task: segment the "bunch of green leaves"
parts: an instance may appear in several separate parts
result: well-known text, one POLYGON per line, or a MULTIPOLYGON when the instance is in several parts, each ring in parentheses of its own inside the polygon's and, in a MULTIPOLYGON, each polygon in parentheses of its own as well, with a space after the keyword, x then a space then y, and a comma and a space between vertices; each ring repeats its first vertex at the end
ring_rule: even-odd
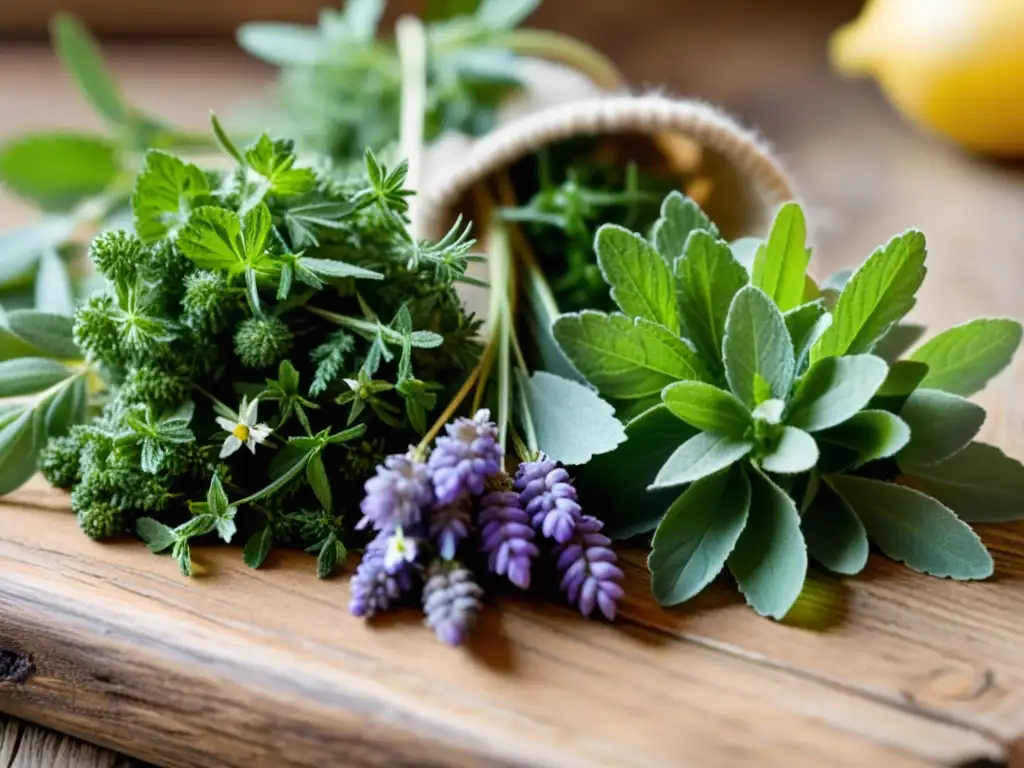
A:
POLYGON ((80 227, 105 229, 124 225, 130 218, 128 202, 132 182, 147 148, 181 148, 196 145, 197 139, 131 106, 122 95, 95 41, 78 21, 67 15, 57 15, 51 23, 51 39, 57 55, 80 92, 109 129, 105 134, 64 131, 38 132, 16 138, 0 148, 0 183, 5 189, 44 212, 40 218, 31 224, 0 234, 0 301, 7 309, 32 307, 48 313, 71 314, 74 297, 89 293, 89 276, 71 267, 83 250, 74 238, 80 227))
POLYGON ((654 595, 664 606, 680 603, 699 593, 725 568, 759 614, 782 618, 801 592, 810 557, 834 573, 857 574, 866 564, 870 541, 887 556, 921 572, 958 579, 982 579, 993 572, 992 558, 968 523, 1004 521, 1021 517, 1024 467, 994 447, 973 441, 986 418, 984 410, 966 399, 1007 366, 1021 339, 1021 325, 1014 320, 982 318, 947 330, 899 360, 920 332, 903 321, 925 276, 926 241, 920 231, 906 231, 873 253, 860 268, 819 288, 809 276, 804 217, 796 203, 782 206, 765 241, 755 242, 749 271, 735 255, 744 248, 721 240, 715 226, 693 202, 676 193, 666 199, 650 240, 616 226, 604 226, 596 236, 597 259, 620 313, 585 311, 560 316, 552 330, 566 357, 601 394, 636 414, 626 425, 627 442, 590 462, 578 478, 582 496, 602 503, 610 532, 620 538, 655 530, 649 562, 654 595))
MULTIPOLYGON (((61 328, 69 352, 81 349, 87 371, 102 373, 107 388, 93 400, 102 412, 90 422, 54 432, 39 462, 48 480, 69 490, 82 529, 95 539, 136 531, 156 551, 171 551, 185 574, 191 572, 190 542, 198 537, 246 540, 245 562, 259 567, 272 545, 298 546, 316 551, 322 576, 344 557, 345 526, 364 481, 377 460, 417 442, 439 400, 455 390, 478 357, 477 322, 465 312, 453 286, 463 275, 471 242, 463 235, 436 245, 415 241, 407 232, 404 164, 388 169, 368 152, 364 169, 338 182, 298 163, 291 142, 263 135, 244 149, 235 145, 214 118, 214 134, 236 166, 226 171, 207 171, 166 152, 150 150, 132 193, 133 232, 108 232, 94 239, 89 254, 110 287, 92 296, 61 328)), ((36 413, 58 397, 55 366, 11 373, 11 387, 31 397, 36 413)), ((23 460, 14 450, 0 458, 0 476, 23 460)))
MULTIPOLYGON (((357 157, 365 147, 383 148, 399 139, 402 75, 395 39, 378 35, 386 0, 347 0, 341 10, 322 9, 317 27, 280 23, 249 23, 238 29, 237 42, 247 53, 282 69, 269 112, 258 117, 262 126, 270 119, 278 130, 296 138, 301 147, 341 161, 357 157)), ((497 107, 518 84, 515 27, 536 8, 540 0, 473 0, 457 2, 434 0, 426 13, 427 63, 425 134, 428 141, 449 130, 480 136, 493 126, 497 107)))
POLYGON ((675 187, 675 182, 640 170, 634 162, 624 166, 600 161, 597 157, 597 141, 589 138, 566 141, 540 151, 514 168, 510 176, 517 193, 527 198, 525 204, 501 208, 499 214, 503 220, 519 223, 530 247, 542 269, 558 306, 568 312, 588 308, 609 311, 615 308, 594 256, 593 244, 596 230, 603 224, 614 224, 633 230, 645 231, 658 219, 661 200, 675 187))

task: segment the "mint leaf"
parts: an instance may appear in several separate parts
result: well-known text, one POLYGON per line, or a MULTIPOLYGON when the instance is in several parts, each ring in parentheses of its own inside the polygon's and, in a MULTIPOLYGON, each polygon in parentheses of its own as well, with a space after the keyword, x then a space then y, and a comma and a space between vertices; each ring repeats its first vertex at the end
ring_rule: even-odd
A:
POLYGON ((773 222, 767 241, 756 252, 752 274, 752 285, 761 289, 772 299, 780 310, 785 312, 802 304, 805 287, 805 277, 810 257, 810 251, 806 246, 806 224, 803 212, 798 204, 789 201, 780 208, 773 222))
POLYGON ((73 338, 74 319, 65 315, 58 315, 26 309, 8 312, 6 316, 6 326, 13 334, 45 355, 60 359, 71 360, 81 359, 82 355, 73 338))
POLYGON ((843 289, 836 306, 833 324, 824 334, 812 350, 811 362, 827 357, 869 352, 877 341, 887 333, 892 326, 906 315, 915 304, 915 295, 925 276, 926 241, 923 234, 915 230, 910 230, 904 234, 894 237, 886 246, 875 251, 853 275, 843 289))
POLYGON ((963 449, 976 437, 986 418, 985 409, 961 397, 937 390, 922 388, 910 394, 899 415, 911 429, 910 441, 898 454, 897 461, 901 469, 906 472, 923 465, 934 464, 946 459, 963 449))
POLYGON ((615 417, 613 408, 585 385, 539 370, 529 379, 517 372, 517 381, 523 392, 540 449, 553 459, 568 465, 584 464, 595 455, 612 451, 627 438, 623 426, 615 417))
POLYGON ((949 329, 924 344, 911 355, 911 360, 927 363, 929 371, 921 386, 965 396, 978 392, 1010 363, 1022 337, 1022 325, 1015 320, 996 318, 981 318, 949 329))
POLYGON ((100 194, 112 183, 120 170, 120 163, 116 146, 103 137, 68 133, 35 134, 11 141, 0 152, 0 182, 19 197, 33 202, 46 211, 67 211, 86 198, 100 194))
POLYGON ((759 615, 782 619, 799 596, 804 583, 808 564, 806 547, 800 528, 800 516, 792 499, 780 488, 757 469, 751 469, 749 476, 751 488, 751 498, 747 524, 728 560, 728 566, 747 602, 759 615))
POLYGON ((751 493, 750 485, 741 466, 734 467, 699 480, 682 493, 669 509, 654 534, 648 565, 652 578, 652 593, 661 606, 672 606, 684 602, 699 593, 720 573, 742 532, 747 521, 751 493))
POLYGON ((136 531, 139 536, 152 552, 159 553, 171 547, 177 541, 178 537, 174 530, 166 525, 148 517, 138 519, 136 526, 136 531))
POLYGON ((753 440, 746 440, 724 435, 702 432, 688 440, 674 451, 659 470, 652 483, 648 486, 649 490, 675 487, 696 481, 728 467, 750 453, 754 446, 753 440))
POLYGON ((872 348, 871 353, 891 363, 895 362, 919 340, 926 330, 925 326, 906 322, 899 322, 892 326, 884 336, 876 342, 872 348))
POLYGON ((824 358, 813 364, 796 389, 792 402, 787 423, 810 432, 821 430, 840 424, 866 406, 886 378, 888 369, 884 361, 871 355, 855 355, 846 357, 824 358))
POLYGON ((742 438, 752 425, 752 418, 749 410, 732 394, 707 383, 692 381, 682 381, 669 385, 662 393, 663 402, 674 415, 699 430, 742 438))
POLYGON ((673 277, 668 266, 649 243, 636 234, 616 225, 604 225, 598 230, 595 240, 597 260, 602 273, 611 290, 611 297, 627 316, 644 319, 662 326, 678 336, 679 330, 678 308, 673 277))
POLYGON ((50 32, 56 53, 75 81, 80 91, 101 116, 116 126, 127 126, 133 115, 120 94, 109 69, 103 59, 97 44, 88 31, 78 20, 68 14, 59 14, 51 21, 50 32))
POLYGON ((787 400, 793 383, 795 368, 794 350, 783 316, 767 296, 758 288, 747 286, 736 293, 728 313, 723 349, 726 376, 731 390, 747 407, 752 408, 759 404, 756 382, 759 376, 767 385, 769 397, 787 400))
POLYGON ((713 241, 718 235, 718 229, 694 201, 675 190, 664 199, 661 206, 660 215, 653 228, 653 240, 659 253, 667 264, 674 264, 684 253, 688 238, 695 230, 703 230, 713 241))
POLYGON ((815 300, 790 310, 784 314, 785 323, 793 343, 796 359, 796 371, 798 375, 803 373, 809 361, 811 348, 832 323, 832 316, 826 312, 823 300, 815 300))
POLYGON ((785 426, 781 435, 770 451, 761 457, 759 461, 760 465, 765 471, 777 474, 796 474, 814 469, 819 457, 819 453, 817 445, 813 437, 806 432, 791 426, 785 426))
POLYGON ((667 385, 675 381, 693 379, 706 380, 708 376, 696 352, 684 341, 661 326, 617 314, 609 315, 589 310, 560 316, 553 325, 553 334, 563 352, 576 369, 604 396, 619 399, 636 399, 659 393, 667 385))
POLYGON ((707 231, 694 229, 681 247, 681 256, 675 260, 673 268, 676 281, 677 301, 684 330, 706 361, 719 371, 726 320, 733 297, 748 281, 747 273, 733 257, 728 245, 707 231))
POLYGON ((210 191, 205 175, 200 168, 166 153, 155 150, 146 153, 144 166, 136 181, 132 197, 134 227, 140 239, 147 243, 155 242, 165 237, 174 237, 188 221, 190 213, 196 200, 210 191))
POLYGON ((0 398, 4 398, 37 393, 57 384, 74 374, 68 368, 54 360, 44 358, 24 357, 0 362, 0 398))
POLYGON ((850 459, 851 466, 858 466, 876 460, 893 456, 907 444, 911 436, 910 427, 901 419, 888 411, 880 410, 862 410, 839 425, 816 434, 820 440, 849 449, 855 453, 850 459))
POLYGON ((911 569, 937 576, 965 580, 986 578, 993 573, 993 561, 978 536, 949 509, 933 498, 910 488, 882 481, 852 476, 837 476, 830 480, 833 487, 851 506, 863 523, 871 540, 890 558, 904 563, 911 569))
POLYGON ((243 555, 243 559, 246 565, 251 568, 259 568, 264 563, 272 545, 272 528, 268 525, 262 531, 258 531, 249 538, 244 548, 243 555))
POLYGON ((948 459, 937 464, 916 468, 911 476, 901 478, 900 482, 920 490, 950 508, 964 521, 975 523, 990 523, 1005 522, 1024 518, 1024 506, 1020 503, 1024 495, 1024 468, 1019 461, 1007 456, 997 447, 975 441, 948 459))
POLYGON ((826 483, 822 483, 817 493, 802 516, 801 527, 809 553, 816 561, 829 570, 844 575, 855 575, 861 572, 867 563, 869 551, 869 542, 864 525, 847 502, 826 483))
POLYGON ((672 489, 648 492, 647 487, 654 479, 660 466, 665 462, 677 447, 695 435, 695 430, 671 414, 664 405, 659 404, 632 419, 625 427, 626 440, 610 452, 594 457, 576 471, 576 485, 584 508, 600 508, 605 527, 603 532, 617 540, 652 531, 678 493, 672 489))

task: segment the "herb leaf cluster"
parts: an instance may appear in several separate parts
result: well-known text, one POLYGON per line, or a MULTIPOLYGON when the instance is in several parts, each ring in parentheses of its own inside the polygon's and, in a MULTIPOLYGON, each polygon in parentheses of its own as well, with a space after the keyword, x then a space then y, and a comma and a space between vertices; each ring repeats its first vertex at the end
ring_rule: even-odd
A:
POLYGON ((584 467, 578 479, 582 497, 601 498, 609 505, 609 532, 622 538, 654 530, 649 564, 655 597, 666 606, 694 597, 724 570, 729 570, 750 605, 760 614, 781 619, 800 595, 810 558, 836 573, 855 574, 865 566, 870 544, 913 569, 941 577, 976 579, 992 575, 992 559, 969 524, 1020 518, 1019 504, 1009 500, 1024 491, 1024 467, 995 448, 974 440, 984 421, 984 410, 967 399, 1007 366, 1021 339, 1021 324, 1011 319, 984 318, 947 330, 900 359, 919 333, 904 320, 925 277, 926 244, 922 233, 908 230, 874 252, 858 270, 818 286, 806 272, 810 258, 803 212, 794 202, 780 208, 767 239, 756 243, 749 270, 693 202, 674 192, 664 202, 650 240, 617 226, 603 226, 594 238, 597 260, 619 312, 583 311, 560 316, 552 334, 573 366, 606 398, 641 409, 625 426, 627 441, 584 467))

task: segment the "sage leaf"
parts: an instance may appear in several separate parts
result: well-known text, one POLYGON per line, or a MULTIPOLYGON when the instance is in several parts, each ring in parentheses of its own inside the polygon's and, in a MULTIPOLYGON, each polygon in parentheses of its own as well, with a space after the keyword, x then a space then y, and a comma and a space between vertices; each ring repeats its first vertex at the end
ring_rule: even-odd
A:
POLYGON ((659 470, 652 483, 647 487, 651 490, 675 487, 696 481, 728 467, 750 453, 754 446, 753 440, 747 440, 725 435, 702 432, 686 441, 673 452, 659 470))
POLYGON ((888 371, 887 365, 879 358, 869 355, 852 355, 846 357, 824 358, 813 364, 796 389, 791 405, 787 423, 809 432, 814 432, 840 424, 866 406, 884 381, 888 371))
POLYGON ((692 233, 698 230, 705 232, 711 240, 717 239, 718 229, 695 202, 677 191, 672 191, 662 202, 660 216, 653 228, 653 240, 658 251, 667 264, 673 264, 684 254, 687 242, 692 233))
POLYGON ((653 595, 661 606, 677 605, 700 593, 721 571, 746 525, 751 494, 749 482, 741 466, 734 466, 696 482, 686 489, 671 506, 655 532, 648 561, 653 595))
POLYGON ((816 466, 819 456, 819 452, 816 442, 810 434, 792 426, 785 426, 781 435, 770 451, 760 458, 760 465, 765 471, 777 474, 790 475, 808 471, 816 466))
POLYGON ((912 309, 916 301, 915 295, 925 276, 926 241, 923 234, 916 230, 910 230, 891 239, 886 246, 875 251, 851 277, 844 287, 836 305, 833 323, 814 346, 811 356, 812 363, 829 356, 849 355, 869 352, 877 341, 912 309))
POLYGON ((802 304, 806 284, 805 277, 810 257, 810 251, 806 246, 806 224, 803 212, 798 204, 789 201, 780 208, 774 220, 767 240, 756 252, 753 267, 751 283, 765 292, 783 313, 802 304))
POLYGON ((568 465, 584 464, 596 455, 612 451, 627 438, 624 427, 615 417, 613 407, 584 385, 543 371, 536 371, 530 379, 519 373, 518 378, 535 429, 539 448, 553 459, 568 465))
POLYGON ((747 602, 758 614, 779 619, 784 617, 798 597, 804 584, 808 564, 806 546, 800 528, 800 516, 792 499, 758 469, 750 469, 751 497, 747 523, 734 549, 728 558, 727 564, 747 602))
POLYGON ((859 466, 879 459, 891 457, 907 445, 911 437, 911 429, 901 418, 887 411, 881 410, 862 410, 839 425, 817 433, 817 437, 822 441, 846 448, 855 452, 849 466, 859 466))
POLYGON ((75 18, 66 14, 58 14, 51 23, 50 31, 56 53, 75 81, 80 91, 99 114, 115 126, 127 126, 133 114, 122 98, 111 73, 103 59, 99 47, 86 28, 75 18))
POLYGON ((165 237, 174 237, 187 223, 191 212, 209 191, 206 176, 198 166, 183 161, 169 154, 156 150, 151 150, 146 153, 144 166, 136 181, 132 197, 133 220, 136 233, 144 243, 153 243, 165 237))
POLYGON ((713 369, 719 369, 727 315, 734 295, 748 283, 747 272, 733 257, 728 245, 709 232, 699 229, 691 232, 682 247, 681 256, 674 261, 677 297, 683 330, 713 369))
POLYGON ((174 530, 168 526, 151 518, 145 517, 139 519, 136 524, 136 532, 151 551, 155 553, 160 553, 173 546, 178 537, 174 530))
POLYGON ((985 410, 980 406, 956 395, 937 390, 921 388, 910 394, 899 415, 910 428, 910 441, 898 454, 897 461, 901 469, 906 472, 923 465, 938 463, 962 450, 976 437, 986 418, 985 410))
POLYGON ((742 402, 732 394, 705 382, 683 381, 669 385, 663 392, 662 397, 665 404, 674 415, 699 430, 743 438, 752 424, 751 413, 742 402))
POLYGON ((810 556, 830 571, 845 575, 855 575, 861 572, 866 565, 869 553, 869 541, 864 525, 849 504, 826 483, 822 483, 803 515, 801 521, 801 527, 810 556))
POLYGON ((671 414, 664 405, 658 404, 631 420, 625 427, 626 440, 610 452, 596 456, 576 471, 576 485, 583 508, 600 509, 605 528, 603 532, 615 539, 623 539, 653 530, 678 492, 672 489, 648 492, 647 487, 654 479, 658 470, 676 448, 697 434, 694 429, 671 414))
POLYGON ((39 392, 55 385, 71 376, 72 372, 63 365, 53 360, 46 358, 25 357, 0 362, 0 398, 32 394, 39 392))
POLYGON ((910 360, 898 360, 890 366, 885 380, 872 399, 870 407, 882 409, 898 414, 902 409, 907 399, 917 388, 928 374, 928 368, 926 364, 910 360))
POLYGON ((871 353, 891 363, 895 362, 913 346, 923 335, 926 330, 925 326, 913 323, 899 322, 892 326, 889 330, 872 348, 871 353))
POLYGON ((45 249, 41 255, 35 285, 35 309, 51 314, 72 316, 74 310, 74 300, 71 281, 64 263, 56 251, 52 249, 45 249))
POLYGON ((982 579, 992 575, 993 561, 980 539, 971 528, 940 502, 916 490, 904 486, 873 479, 846 475, 833 477, 830 481, 834 489, 849 503, 863 523, 870 538, 887 557, 904 563, 911 569, 937 576, 963 580, 982 579))
POLYGON ((726 375, 731 391, 750 409, 769 397, 784 400, 788 398, 793 382, 795 370, 794 349, 783 316, 764 292, 754 286, 746 286, 736 293, 728 313, 723 349, 726 375), (768 385, 768 397, 757 397, 756 386, 759 379, 768 385))
POLYGON ((627 316, 644 319, 662 326, 678 336, 680 328, 674 280, 669 267, 650 244, 637 234, 616 225, 604 225, 597 232, 595 243, 598 264, 605 279, 611 289, 611 297, 627 316))
POLYGON ((43 442, 42 427, 42 413, 33 409, 25 409, 21 414, 8 421, 0 431, 0 496, 6 495, 24 484, 36 472, 36 459, 43 442))
POLYGON ((21 283, 30 281, 42 253, 49 249, 53 249, 67 240, 75 229, 76 223, 74 216, 55 214, 45 214, 32 224, 5 231, 0 234, 0 288, 9 288, 21 283))
POLYGON ((912 475, 900 478, 900 482, 920 490, 950 508, 964 521, 974 523, 998 523, 1024 519, 1024 466, 1018 461, 1006 455, 997 447, 977 442, 973 442, 950 458, 937 464, 916 468, 912 475))
POLYGON ((832 316, 827 313, 823 301, 815 300, 790 310, 784 314, 784 319, 794 346, 797 375, 803 374, 809 362, 811 348, 832 323, 832 316))
POLYGON ((61 359, 74 360, 81 359, 82 355, 73 338, 73 319, 67 316, 50 314, 33 310, 16 310, 6 314, 7 328, 18 337, 47 355, 61 359))
POLYGON ((318 500, 325 511, 330 512, 333 508, 331 487, 323 461, 320 453, 316 453, 311 457, 306 466, 306 477, 318 500))
POLYGON ((619 314, 609 315, 592 311, 561 315, 553 325, 553 333, 563 352, 576 369, 605 397, 620 399, 637 399, 660 393, 665 386, 679 380, 707 380, 709 376, 693 348, 665 328, 642 320, 634 320, 619 314))
POLYGON ((241 26, 236 33, 236 42, 243 51, 267 63, 280 67, 300 66, 317 64, 323 55, 321 34, 317 28, 298 24, 266 22, 250 22, 241 26))
POLYGON ((84 199, 102 193, 113 181, 121 167, 115 145, 102 137, 68 133, 32 134, 10 142, 0 150, 0 181, 12 192, 22 198, 33 202, 46 211, 68 211, 84 199))
POLYGON ((48 438, 66 435, 72 425, 84 422, 87 416, 88 400, 87 382, 84 375, 76 375, 36 407, 42 407, 45 403, 44 430, 43 434, 48 438))
POLYGON ((243 559, 246 565, 251 568, 258 568, 262 566, 272 546, 272 528, 268 525, 264 529, 253 534, 248 540, 243 551, 243 559))
POLYGON ((969 396, 979 391, 1008 365, 1022 338, 1022 325, 1015 320, 998 318, 980 318, 965 324, 951 328, 928 341, 911 355, 911 360, 927 363, 928 373, 920 386, 941 390, 963 396, 969 396))

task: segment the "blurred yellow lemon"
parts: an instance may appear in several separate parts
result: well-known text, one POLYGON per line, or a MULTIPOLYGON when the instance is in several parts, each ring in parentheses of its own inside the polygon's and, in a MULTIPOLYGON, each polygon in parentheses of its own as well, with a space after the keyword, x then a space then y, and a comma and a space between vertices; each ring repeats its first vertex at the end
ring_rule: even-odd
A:
POLYGON ((994 155, 1024 155, 1024 0, 868 0, 859 18, 837 31, 831 41, 831 56, 834 66, 845 75, 872 75, 898 109, 915 122, 947 136, 972 150, 994 155))

